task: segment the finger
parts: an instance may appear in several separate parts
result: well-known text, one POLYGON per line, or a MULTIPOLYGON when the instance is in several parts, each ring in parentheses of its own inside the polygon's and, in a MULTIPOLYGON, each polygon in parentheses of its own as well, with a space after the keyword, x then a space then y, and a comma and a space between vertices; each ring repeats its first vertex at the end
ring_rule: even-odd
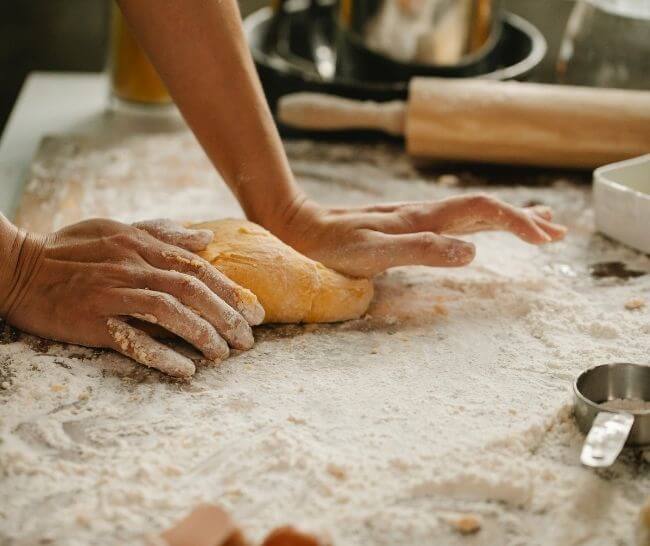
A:
POLYGON ((411 203, 385 203, 381 204, 377 204, 359 207, 334 208, 330 209, 330 212, 337 213, 343 213, 347 214, 351 212, 354 213, 387 213, 392 212, 411 203))
POLYGON ((392 226, 388 232, 401 233, 431 231, 436 233, 457 235, 488 231, 503 230, 511 232, 529 243, 538 244, 552 242, 552 237, 533 220, 532 214, 487 195, 478 194, 452 197, 435 203, 423 203, 418 206, 410 204, 397 209, 392 213, 392 226))
POLYGON ((192 361, 152 338, 121 320, 114 318, 108 318, 107 323, 108 333, 113 342, 111 348, 143 365, 157 369, 170 376, 180 378, 190 378, 195 372, 195 366, 192 361))
POLYGON ((379 232, 370 232, 368 239, 372 256, 379 271, 397 266, 414 265, 423 265, 439 267, 460 267, 468 264, 475 258, 475 248, 473 244, 453 238, 443 236, 430 232, 425 232, 406 234, 386 234, 379 232))
POLYGON ((531 217, 521 210, 508 207, 504 209, 505 216, 502 220, 502 229, 509 231, 521 239, 532 244, 543 244, 551 242, 552 238, 531 217))
POLYGON ((210 323, 232 348, 244 350, 249 349, 254 345, 254 339, 251 327, 242 316, 212 291, 202 282, 193 276, 173 271, 156 270, 155 273, 147 276, 146 287, 155 291, 167 293, 175 297, 179 302, 199 315, 210 323))
POLYGON ((229 354, 228 345, 211 324, 167 293, 150 290, 134 289, 117 289, 115 293, 116 297, 108 307, 108 313, 133 317, 151 323, 159 325, 187 341, 203 354, 207 359, 218 362, 226 358, 229 354))
POLYGON ((566 236, 567 230, 565 226, 547 221, 546 219, 539 217, 533 217, 534 220, 538 226, 542 229, 550 236, 552 240, 556 241, 561 240, 566 236))
POLYGON ((487 196, 480 195, 473 198, 473 209, 478 216, 482 225, 480 230, 502 230, 509 231, 523 240, 532 244, 542 244, 551 242, 552 238, 532 219, 530 214, 519 208, 514 207, 497 199, 487 196))
POLYGON ((533 206, 524 208, 525 211, 529 213, 544 219, 548 221, 551 221, 553 217, 553 213, 551 208, 545 205, 535 205, 533 206))
POLYGON ((141 252, 149 264, 160 269, 173 270, 192 276, 200 280, 212 291, 229 305, 243 316, 250 325, 256 325, 261 323, 264 317, 264 310, 253 293, 235 283, 208 262, 198 256, 177 247, 168 246, 161 252, 159 248, 145 247, 141 252))
POLYGON ((182 226, 169 219, 157 219, 134 223, 133 226, 137 228, 145 231, 154 237, 168 244, 180 247, 193 252, 197 252, 205 249, 212 242, 214 234, 209 230, 205 229, 189 229, 182 226))

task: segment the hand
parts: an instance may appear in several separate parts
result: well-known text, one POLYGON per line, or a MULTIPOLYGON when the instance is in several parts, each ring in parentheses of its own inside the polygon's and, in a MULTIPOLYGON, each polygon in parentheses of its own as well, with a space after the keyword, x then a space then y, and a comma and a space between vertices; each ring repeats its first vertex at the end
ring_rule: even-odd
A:
POLYGON ((212 240, 212 232, 184 229, 168 221, 145 222, 131 226, 108 220, 90 220, 73 225, 48 236, 24 235, 10 291, 0 304, 0 313, 9 323, 26 332, 60 341, 94 347, 111 348, 141 363, 177 377, 190 377, 196 369, 192 361, 152 338, 128 322, 130 317, 158 325, 186 340, 212 361, 220 361, 228 356, 230 347, 248 350, 254 341, 250 326, 261 322, 264 312, 253 294, 235 284, 204 260, 187 250, 201 250, 212 240))
POLYGON ((353 276, 369 277, 395 266, 420 265, 443 267, 457 267, 469 264, 474 259, 475 249, 473 244, 446 236, 461 235, 490 230, 509 231, 530 244, 543 244, 562 239, 566 233, 566 227, 551 223, 552 213, 548 207, 517 208, 485 194, 471 194, 437 201, 379 205, 360 208, 340 209, 326 209, 306 200, 301 200, 288 208, 282 220, 268 227, 279 237, 305 255, 343 273, 353 276))

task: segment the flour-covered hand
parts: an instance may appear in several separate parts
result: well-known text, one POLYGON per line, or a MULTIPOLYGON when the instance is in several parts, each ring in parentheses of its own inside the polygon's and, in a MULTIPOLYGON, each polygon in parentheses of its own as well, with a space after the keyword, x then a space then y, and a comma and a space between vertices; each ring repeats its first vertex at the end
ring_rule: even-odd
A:
POLYGON ((391 267, 407 265, 424 265, 440 267, 460 267, 468 264, 474 259, 475 249, 473 244, 448 236, 468 234, 488 230, 508 231, 530 244, 544 244, 562 239, 566 232, 565 227, 552 223, 552 210, 539 206, 523 208, 515 207, 486 194, 470 194, 436 201, 386 204, 358 208, 327 209, 305 199, 298 199, 287 208, 282 218, 277 219, 268 226, 276 235, 304 254, 348 275, 369 277, 391 267))
POLYGON ((141 331, 132 319, 152 323, 186 340, 211 361, 220 361, 229 355, 229 347, 248 350, 254 342, 250 325, 261 323, 264 311, 251 294, 231 281, 208 263, 188 250, 201 250, 211 241, 211 235, 201 230, 187 230, 168 221, 155 221, 131 226, 108 220, 90 220, 73 225, 50 235, 41 236, 15 232, 12 245, 18 248, 12 274, 0 301, 0 314, 11 324, 29 333, 56 340, 88 346, 112 348, 143 364, 177 377, 190 377, 195 371, 194 362, 141 331))

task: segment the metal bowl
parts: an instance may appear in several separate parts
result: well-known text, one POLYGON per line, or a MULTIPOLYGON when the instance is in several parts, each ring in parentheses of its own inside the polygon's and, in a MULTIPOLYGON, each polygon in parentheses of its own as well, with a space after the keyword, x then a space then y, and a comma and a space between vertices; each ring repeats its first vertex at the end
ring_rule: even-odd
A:
POLYGON ((438 76, 459 77, 476 76, 492 71, 497 67, 500 55, 499 46, 503 25, 499 0, 340 0, 337 33, 338 70, 341 74, 367 80, 395 79, 399 80, 417 76, 438 76))
MULTIPOLYGON (((407 98, 409 75, 401 80, 369 81, 336 73, 330 78, 324 78, 315 66, 314 52, 310 30, 316 25, 327 43, 333 48, 336 40, 335 8, 331 6, 319 6, 316 11, 305 4, 293 4, 287 6, 282 22, 283 30, 278 32, 278 19, 271 8, 263 8, 248 16, 244 21, 244 27, 254 60, 270 106, 274 111, 278 99, 285 94, 302 91, 309 91, 333 94, 355 99, 383 101, 407 98)), ((498 80, 523 79, 540 63, 546 53, 546 41, 540 32, 524 19, 506 11, 503 15, 503 27, 497 48, 498 61, 492 70, 477 75, 481 77, 498 80)), ((445 76, 449 74, 434 73, 432 75, 445 76)), ((474 76, 477 74, 460 74, 460 76, 474 76)))

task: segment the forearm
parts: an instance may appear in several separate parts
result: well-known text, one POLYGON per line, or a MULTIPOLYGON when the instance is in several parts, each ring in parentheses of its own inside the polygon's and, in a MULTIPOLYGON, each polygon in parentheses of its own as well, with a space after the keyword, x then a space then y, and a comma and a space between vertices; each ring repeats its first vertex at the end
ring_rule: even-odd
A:
POLYGON ((17 277, 18 261, 21 247, 25 237, 22 233, 0 213, 0 317, 4 318, 15 281, 17 277))
POLYGON ((275 125, 265 100, 244 36, 236 0, 119 0, 122 11, 167 86, 177 105, 213 163, 238 199, 249 218, 270 227, 274 218, 279 216, 302 196, 294 181, 275 125))

